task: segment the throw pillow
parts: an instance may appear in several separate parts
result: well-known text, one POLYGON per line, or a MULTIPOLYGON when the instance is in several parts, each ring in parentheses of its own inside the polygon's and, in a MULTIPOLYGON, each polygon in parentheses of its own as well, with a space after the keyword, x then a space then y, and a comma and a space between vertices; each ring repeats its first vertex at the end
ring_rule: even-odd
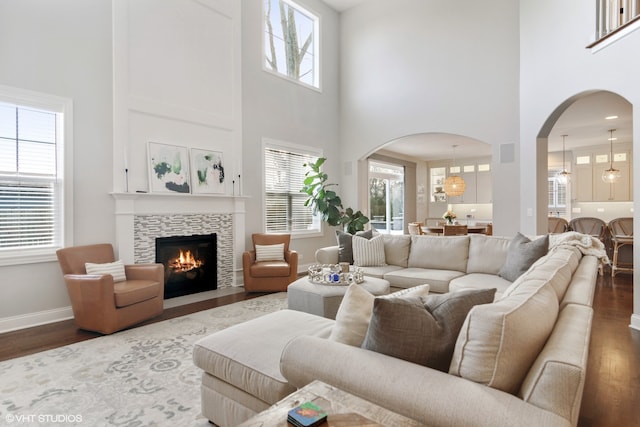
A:
MULTIPOLYGON (((361 286, 357 284, 350 284, 336 314, 336 320, 331 332, 329 339, 335 341, 354 346, 360 347, 364 340, 371 317, 374 301, 376 297, 361 286)), ((377 297, 378 298, 391 298, 411 296, 427 296, 429 291, 429 285, 425 284, 393 293, 388 295, 377 297)))
POLYGON ((113 276, 114 282, 126 281, 125 270, 123 262, 121 260, 117 260, 117 261, 109 263, 85 263, 85 267, 87 274, 91 274, 102 275, 109 274, 113 276))
MULTIPOLYGON (((338 244, 338 262, 348 262, 349 264, 353 264, 352 238, 353 236, 351 234, 336 230, 336 236, 338 244)), ((368 231, 359 232, 355 234, 370 240, 373 236, 373 230, 366 230, 368 231)))
POLYGON ((369 240, 363 237, 357 235, 353 236, 352 243, 354 261, 354 265, 362 267, 381 266, 385 266, 385 257, 383 236, 381 234, 374 237, 369 240))
POLYGON ((372 315, 363 345, 363 348, 446 372, 450 365, 458 335, 468 313, 475 305, 493 303, 496 289, 483 289, 479 290, 467 290, 423 297, 389 298, 375 298, 372 315))
POLYGON ((284 242, 279 244, 267 245, 255 245, 256 257, 256 262, 265 261, 284 261, 284 242))
POLYGON ((549 236, 545 235, 544 237, 532 240, 519 233, 510 242, 505 262, 499 272, 499 276, 512 282, 528 270, 531 265, 540 258, 547 254, 549 245, 549 236))

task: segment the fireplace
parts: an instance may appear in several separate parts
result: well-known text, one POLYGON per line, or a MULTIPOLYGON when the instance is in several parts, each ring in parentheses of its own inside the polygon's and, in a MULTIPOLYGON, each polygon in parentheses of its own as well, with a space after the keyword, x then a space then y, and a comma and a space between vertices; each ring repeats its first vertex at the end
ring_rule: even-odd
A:
POLYGON ((156 253, 156 262, 164 265, 165 290, 164 294, 166 299, 217 289, 217 234, 212 234, 183 236, 161 237, 155 239, 156 253))

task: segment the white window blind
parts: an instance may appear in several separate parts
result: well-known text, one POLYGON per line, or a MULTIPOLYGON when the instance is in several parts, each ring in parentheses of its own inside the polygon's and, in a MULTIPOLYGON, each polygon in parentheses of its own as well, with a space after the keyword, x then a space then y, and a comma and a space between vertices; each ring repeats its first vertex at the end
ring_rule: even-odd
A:
POLYGON ((287 232, 292 234, 310 232, 320 232, 320 226, 319 219, 312 214, 312 210, 304 205, 308 195, 299 191, 304 184, 305 173, 307 169, 304 164, 316 161, 318 157, 304 152, 297 152, 293 150, 281 147, 266 145, 265 150, 265 210, 266 232, 287 232))
POLYGON ((550 216, 558 216, 565 217, 567 214, 567 184, 560 183, 556 176, 561 170, 549 170, 548 177, 548 205, 550 216))
POLYGON ((0 249, 19 249, 39 247, 52 247, 58 243, 60 232, 56 212, 60 212, 58 192, 57 147, 61 114, 0 102, 0 237, 0 249))

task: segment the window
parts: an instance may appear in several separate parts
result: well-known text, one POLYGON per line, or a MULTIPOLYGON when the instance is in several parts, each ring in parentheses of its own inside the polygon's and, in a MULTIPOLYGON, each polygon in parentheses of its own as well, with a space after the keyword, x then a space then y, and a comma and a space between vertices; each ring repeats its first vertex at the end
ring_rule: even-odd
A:
POLYGON ((264 0, 264 66, 266 70, 300 83, 316 88, 320 88, 319 75, 319 18, 307 10, 289 0, 264 0))
POLYGON ((562 171, 558 170, 549 170, 548 179, 548 206, 550 216, 556 216, 565 217, 567 213, 567 184, 560 182, 557 178, 557 174, 562 171))
POLYGON ((265 229, 267 233, 271 232, 276 233, 284 232, 294 234, 321 233, 321 225, 319 216, 315 216, 310 208, 304 205, 307 195, 299 190, 301 190, 307 169, 303 165, 316 161, 323 153, 294 145, 265 140, 264 156, 265 186, 265 229))
POLYGON ((55 249, 64 246, 64 237, 69 237, 69 230, 63 226, 65 183, 63 170, 64 160, 64 145, 70 145, 70 132, 65 133, 64 129, 70 129, 71 101, 51 96, 0 86, 0 237, 0 266, 29 262, 37 262, 55 259, 55 249))

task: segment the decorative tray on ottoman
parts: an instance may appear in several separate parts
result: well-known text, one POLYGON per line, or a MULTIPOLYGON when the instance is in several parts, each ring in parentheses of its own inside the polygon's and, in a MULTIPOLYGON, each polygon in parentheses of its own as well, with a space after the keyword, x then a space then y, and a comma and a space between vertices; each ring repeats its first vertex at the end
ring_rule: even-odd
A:
POLYGON ((346 286, 353 283, 359 284, 364 282, 364 275, 362 269, 358 267, 351 267, 350 270, 347 264, 344 269, 341 264, 313 264, 308 269, 308 280, 313 283, 317 284, 339 286, 346 286))

